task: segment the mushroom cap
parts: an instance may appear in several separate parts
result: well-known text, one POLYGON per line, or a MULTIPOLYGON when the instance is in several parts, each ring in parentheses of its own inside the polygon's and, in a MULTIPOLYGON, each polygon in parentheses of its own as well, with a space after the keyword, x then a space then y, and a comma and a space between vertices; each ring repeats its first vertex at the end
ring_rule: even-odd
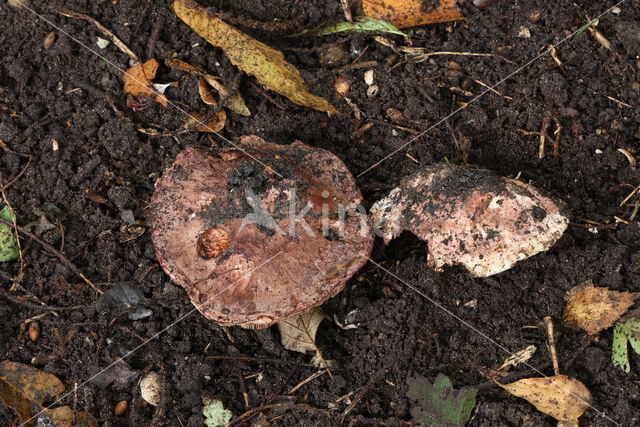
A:
POLYGON ((517 262, 549 248, 562 234, 568 225, 568 219, 562 215, 560 207, 551 200, 541 195, 535 187, 517 180, 496 176, 487 171, 449 164, 437 164, 423 169, 406 179, 385 198, 375 203, 371 210, 374 226, 387 243, 406 229, 428 243, 428 264, 438 271, 445 265, 461 264, 475 277, 486 277, 509 269, 517 262))
POLYGON ((367 215, 357 210, 362 197, 351 174, 341 160, 326 150, 311 147, 297 141, 289 145, 269 143, 256 136, 240 137, 239 148, 222 152, 200 147, 189 147, 182 151, 158 181, 149 208, 149 220, 152 227, 151 235, 159 262, 171 279, 185 288, 192 302, 204 316, 221 324, 256 328, 265 327, 322 303, 342 290, 346 282, 367 260, 372 248, 374 235, 367 215))

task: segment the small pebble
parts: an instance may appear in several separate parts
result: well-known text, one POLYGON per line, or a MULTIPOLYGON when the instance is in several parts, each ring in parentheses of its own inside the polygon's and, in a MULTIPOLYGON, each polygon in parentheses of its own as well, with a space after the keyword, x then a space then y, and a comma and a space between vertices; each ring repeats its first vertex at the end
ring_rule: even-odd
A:
POLYGON ((101 49, 105 49, 110 43, 110 41, 102 38, 101 37, 97 37, 97 41, 96 42, 97 46, 101 49))
POLYGON ((28 331, 28 336, 30 340, 35 342, 39 339, 41 328, 40 322, 36 321, 34 321, 29 324, 28 331))
POLYGON ((128 403, 126 400, 122 400, 115 405, 114 411, 114 415, 117 416, 121 416, 127 411, 128 407, 128 403))
POLYGON ((350 84, 348 80, 344 77, 340 76, 335 80, 334 84, 334 88, 339 95, 344 96, 345 96, 348 91, 350 87, 350 84))
POLYGON ((378 85, 371 85, 367 90, 367 92, 366 93, 369 98, 373 97, 377 95, 379 91, 379 89, 378 85))
POLYGON ((56 39, 56 33, 54 32, 49 32, 45 38, 43 42, 43 45, 45 49, 49 49, 54 43, 56 39))
POLYGON ((531 37, 531 33, 529 29, 527 27, 523 26, 521 26, 517 35, 518 37, 525 38, 529 38, 531 37))
POLYGON ((373 84, 374 80, 374 70, 367 70, 364 74, 364 82, 368 85, 366 86, 370 86, 373 84))

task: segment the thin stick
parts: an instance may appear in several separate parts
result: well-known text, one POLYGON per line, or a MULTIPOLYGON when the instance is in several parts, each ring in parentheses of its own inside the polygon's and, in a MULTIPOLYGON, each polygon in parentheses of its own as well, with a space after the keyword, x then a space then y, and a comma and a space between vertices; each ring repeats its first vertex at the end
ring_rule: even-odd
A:
POLYGON ((0 182, 0 188, 3 192, 16 182, 23 176, 27 169, 30 165, 32 160, 32 155, 24 153, 20 153, 12 150, 8 147, 6 145, 1 139, 0 141, 0 146, 5 152, 27 158, 27 163, 17 175, 6 184, 2 185, 1 179, 0 182))
POLYGON ((77 12, 70 10, 58 10, 57 12, 62 15, 67 17, 86 20, 94 24, 102 34, 110 39, 119 49, 130 57, 135 62, 134 66, 140 64, 141 62, 138 56, 123 42, 111 31, 105 27, 99 22, 95 19, 85 14, 77 12))
POLYGON ((353 19, 351 9, 349 4, 349 0, 340 0, 344 12, 345 18, 348 22, 353 22, 353 19))
MULTIPOLYGON (((16 224, 15 226, 18 231, 22 234, 30 238, 42 246, 46 250, 55 256, 81 278, 91 287, 100 294, 105 293, 90 281, 84 273, 61 253, 57 249, 45 242, 40 239, 32 233, 27 231, 21 227, 16 224)), ((13 225, 11 221, 8 221, 0 217, 0 222, 5 224, 11 226, 13 225)))
POLYGON ((304 380, 302 381, 292 388, 291 388, 287 394, 292 394, 300 388, 306 384, 314 380, 320 376, 323 375, 329 371, 325 369, 324 369, 313 374, 304 380))
POLYGON ((560 371, 555 342, 553 321, 550 316, 547 316, 543 319, 546 325, 546 330, 548 337, 548 344, 552 360, 554 372, 554 375, 559 375, 560 371))

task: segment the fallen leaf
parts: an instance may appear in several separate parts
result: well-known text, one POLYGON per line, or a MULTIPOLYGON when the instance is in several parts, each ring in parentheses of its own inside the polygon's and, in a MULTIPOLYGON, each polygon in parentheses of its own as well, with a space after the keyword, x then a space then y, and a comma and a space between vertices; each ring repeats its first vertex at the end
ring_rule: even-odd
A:
POLYGON ((207 82, 203 76, 198 79, 198 91, 201 98, 204 103, 211 105, 217 106, 218 103, 213 96, 210 90, 207 82))
POLYGON ((365 15, 371 18, 388 21, 398 28, 403 28, 428 24, 439 23, 465 19, 460 13, 457 7, 457 0, 434 0, 426 7, 424 0, 363 0, 363 10, 365 15))
POLYGON ((449 377, 439 373, 432 385, 428 379, 420 376, 409 380, 409 389, 405 395, 417 403, 410 411, 414 419, 419 425, 432 426, 464 426, 469 419, 471 412, 475 406, 477 389, 466 387, 455 391, 449 377))
POLYGON ((289 350, 304 353, 308 351, 318 351, 315 341, 315 336, 319 325, 325 317, 320 307, 314 307, 294 317, 282 320, 277 323, 281 338, 282 345, 289 350))
MULTIPOLYGON (((19 249, 13 228, 6 224, 0 222, 0 262, 11 261, 18 258, 20 255, 19 249)), ((4 219, 8 221, 15 222, 15 216, 9 206, 6 206, 0 210, 0 218, 4 219)))
POLYGON ((203 124, 197 124, 202 122, 202 114, 196 111, 191 112, 190 115, 191 116, 183 125, 183 129, 189 129, 192 125, 196 124, 198 125, 194 128, 200 132, 204 132, 213 133, 217 132, 224 128, 226 120, 226 113, 222 110, 221 110, 203 124))
POLYGON ((123 388, 129 384, 139 375, 139 371, 133 370, 122 358, 117 358, 114 363, 113 359, 108 358, 107 361, 108 364, 106 368, 102 368, 97 366, 91 366, 87 369, 90 376, 88 381, 96 385, 101 388, 104 388, 111 384, 117 388, 123 388))
POLYGON ((124 91, 134 96, 138 96, 153 99, 165 107, 167 107, 168 103, 166 96, 158 93, 152 88, 152 81, 156 74, 159 64, 154 58, 142 64, 132 67, 125 71, 123 78, 125 86, 124 87, 124 91))
POLYGON ((51 425, 58 427, 97 427, 98 425, 97 421, 89 412, 82 412, 75 414, 69 406, 64 406, 45 411, 49 419, 51 425))
POLYGON ((30 426, 35 425, 36 421, 34 417, 42 411, 44 403, 49 401, 63 392, 65 388, 63 384, 56 376, 39 370, 31 366, 16 362, 4 361, 0 363, 0 399, 17 413, 23 423, 30 426))
POLYGON ((514 367, 527 361, 532 357, 536 350, 535 345, 531 345, 509 356, 496 370, 503 371, 507 371, 510 367, 514 367))
POLYGON ((334 25, 326 26, 315 29, 302 31, 299 35, 326 35, 338 33, 355 33, 370 32, 387 33, 399 35, 406 37, 408 35, 400 31, 390 23, 383 20, 379 20, 366 17, 357 17, 354 22, 341 22, 334 25))
POLYGON ((208 427, 222 427, 228 424, 233 416, 232 412, 225 408, 222 401, 209 398, 203 398, 204 408, 203 406, 202 413, 205 417, 204 424, 208 427))
POLYGON ((222 99, 226 99, 225 107, 226 106, 232 111, 243 116, 250 116, 251 112, 246 105, 244 100, 240 93, 236 90, 230 93, 225 86, 221 83, 213 76, 206 74, 204 77, 208 84, 217 91, 222 99))
POLYGON ((248 74, 255 76, 260 82, 270 89, 285 96, 298 105, 306 106, 321 111, 338 112, 328 101, 309 92, 303 79, 298 70, 292 65, 286 61, 282 53, 252 38, 246 34, 229 25, 210 13, 193 0, 175 0, 172 5, 177 16, 208 42, 222 49, 233 64, 248 74))
POLYGON ((181 70, 197 76, 202 77, 206 80, 208 84, 216 90, 222 99, 226 99, 225 106, 229 108, 232 111, 243 116, 250 116, 251 112, 246 105, 244 100, 239 91, 235 90, 230 93, 228 89, 214 76, 206 73, 198 68, 186 62, 176 58, 165 60, 165 64, 171 68, 181 70))
POLYGON ((592 336, 601 331, 610 327, 624 314, 640 295, 640 293, 635 293, 612 291, 605 287, 596 287, 589 281, 577 286, 570 291, 564 315, 564 319, 571 328, 576 329, 583 329, 592 336))
POLYGON ((576 379, 562 375, 556 375, 548 378, 527 378, 508 384, 497 384, 510 393, 527 401, 535 406, 539 411, 551 416, 559 421, 570 421, 577 422, 578 418, 589 408, 592 399, 591 394, 584 384, 576 379))
POLYGON ((618 322, 614 328, 614 334, 612 348, 612 361, 613 365, 621 369, 626 373, 630 373, 630 365, 628 353, 628 343, 632 348, 639 356, 640 354, 640 319, 636 318, 631 318, 623 322, 618 322))

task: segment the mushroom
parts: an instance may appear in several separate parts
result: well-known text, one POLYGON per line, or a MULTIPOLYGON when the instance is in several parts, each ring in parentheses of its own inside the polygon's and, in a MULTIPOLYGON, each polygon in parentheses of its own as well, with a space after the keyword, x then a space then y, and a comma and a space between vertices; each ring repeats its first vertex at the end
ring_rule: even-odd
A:
POLYGON ((160 264, 173 281, 183 286, 191 300, 204 316, 222 325, 238 325, 249 328, 263 328, 319 305, 342 290, 346 282, 367 260, 372 249, 374 234, 367 216, 359 204, 362 197, 351 174, 341 160, 326 150, 314 148, 297 141, 289 145, 270 143, 256 136, 244 136, 235 149, 224 151, 192 146, 183 150, 158 181, 149 208, 151 235, 160 264))
POLYGON ((371 210, 375 231, 383 237, 386 244, 406 229, 428 243, 428 265, 438 271, 445 265, 461 264, 475 277, 486 277, 508 270, 517 262, 549 248, 562 234, 567 227, 568 220, 553 201, 543 196, 532 186, 517 180, 496 176, 487 171, 449 164, 437 164, 426 168, 407 178, 385 198, 375 203, 371 210))

